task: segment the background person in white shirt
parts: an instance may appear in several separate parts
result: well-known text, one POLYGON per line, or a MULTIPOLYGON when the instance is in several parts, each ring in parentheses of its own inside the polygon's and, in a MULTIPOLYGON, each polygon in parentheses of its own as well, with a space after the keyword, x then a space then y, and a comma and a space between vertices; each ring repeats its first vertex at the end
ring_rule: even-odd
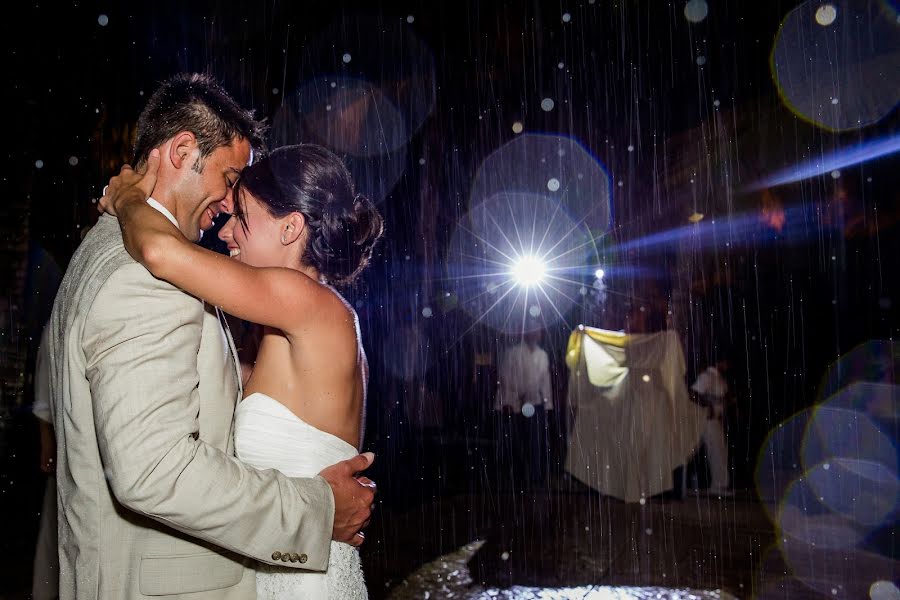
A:
POLYGON ((729 367, 728 358, 721 358, 714 364, 701 373, 691 387, 691 391, 696 395, 696 401, 707 408, 707 422, 701 439, 705 447, 711 478, 708 493, 722 495, 728 494, 729 481, 728 460, 728 450, 725 434, 724 415, 730 388, 725 377, 729 367))
POLYGON ((542 338, 542 331, 538 329, 523 333, 521 342, 507 349, 500 361, 498 377, 500 383, 494 409, 501 412, 501 444, 507 444, 509 452, 500 451, 513 459, 512 464, 527 464, 528 479, 532 484, 545 483, 549 461, 548 411, 554 409, 548 355, 539 345, 542 338))

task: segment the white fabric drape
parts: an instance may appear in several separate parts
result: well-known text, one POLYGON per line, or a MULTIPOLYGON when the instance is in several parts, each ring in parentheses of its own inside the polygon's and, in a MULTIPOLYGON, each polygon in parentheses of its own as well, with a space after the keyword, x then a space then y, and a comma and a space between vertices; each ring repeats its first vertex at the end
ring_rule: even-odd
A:
POLYGON ((570 371, 568 405, 576 410, 565 469, 580 481, 604 494, 631 502, 673 489, 673 470, 687 462, 698 444, 706 422, 704 409, 690 401, 685 380, 685 360, 677 334, 673 331, 623 336, 615 333, 581 327, 570 338, 568 361, 570 371))

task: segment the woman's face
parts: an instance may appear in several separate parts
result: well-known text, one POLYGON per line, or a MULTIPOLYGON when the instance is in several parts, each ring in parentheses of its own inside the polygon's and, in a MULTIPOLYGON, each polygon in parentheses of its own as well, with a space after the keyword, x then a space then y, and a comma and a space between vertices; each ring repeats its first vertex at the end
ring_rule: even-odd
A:
POLYGON ((277 219, 269 214, 264 205, 245 189, 242 192, 242 202, 240 208, 234 207, 243 214, 243 222, 236 215, 232 216, 219 232, 219 238, 227 243, 231 257, 251 266, 260 267, 286 266, 287 248, 282 242, 285 226, 281 219, 277 219))

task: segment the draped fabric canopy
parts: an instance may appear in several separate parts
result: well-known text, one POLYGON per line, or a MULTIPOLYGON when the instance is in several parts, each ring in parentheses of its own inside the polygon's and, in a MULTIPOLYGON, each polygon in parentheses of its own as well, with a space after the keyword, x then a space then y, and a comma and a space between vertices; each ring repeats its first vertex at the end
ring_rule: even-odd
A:
POLYGON ((568 402, 576 414, 567 457, 566 471, 600 493, 631 502, 673 489, 673 470, 687 462, 698 445, 705 422, 705 411, 690 400, 685 380, 685 358, 677 335, 673 330, 650 334, 626 334, 581 326, 570 335, 566 360, 570 371, 568 402))

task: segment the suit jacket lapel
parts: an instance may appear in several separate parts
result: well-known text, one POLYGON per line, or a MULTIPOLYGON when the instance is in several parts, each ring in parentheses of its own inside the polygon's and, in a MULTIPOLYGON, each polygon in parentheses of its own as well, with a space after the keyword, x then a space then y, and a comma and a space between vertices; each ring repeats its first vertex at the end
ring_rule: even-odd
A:
POLYGON ((231 356, 234 364, 238 385, 239 394, 237 400, 239 401, 243 396, 243 385, 241 373, 241 368, 237 351, 227 320, 219 307, 216 307, 216 314, 223 329, 227 340, 231 356))

